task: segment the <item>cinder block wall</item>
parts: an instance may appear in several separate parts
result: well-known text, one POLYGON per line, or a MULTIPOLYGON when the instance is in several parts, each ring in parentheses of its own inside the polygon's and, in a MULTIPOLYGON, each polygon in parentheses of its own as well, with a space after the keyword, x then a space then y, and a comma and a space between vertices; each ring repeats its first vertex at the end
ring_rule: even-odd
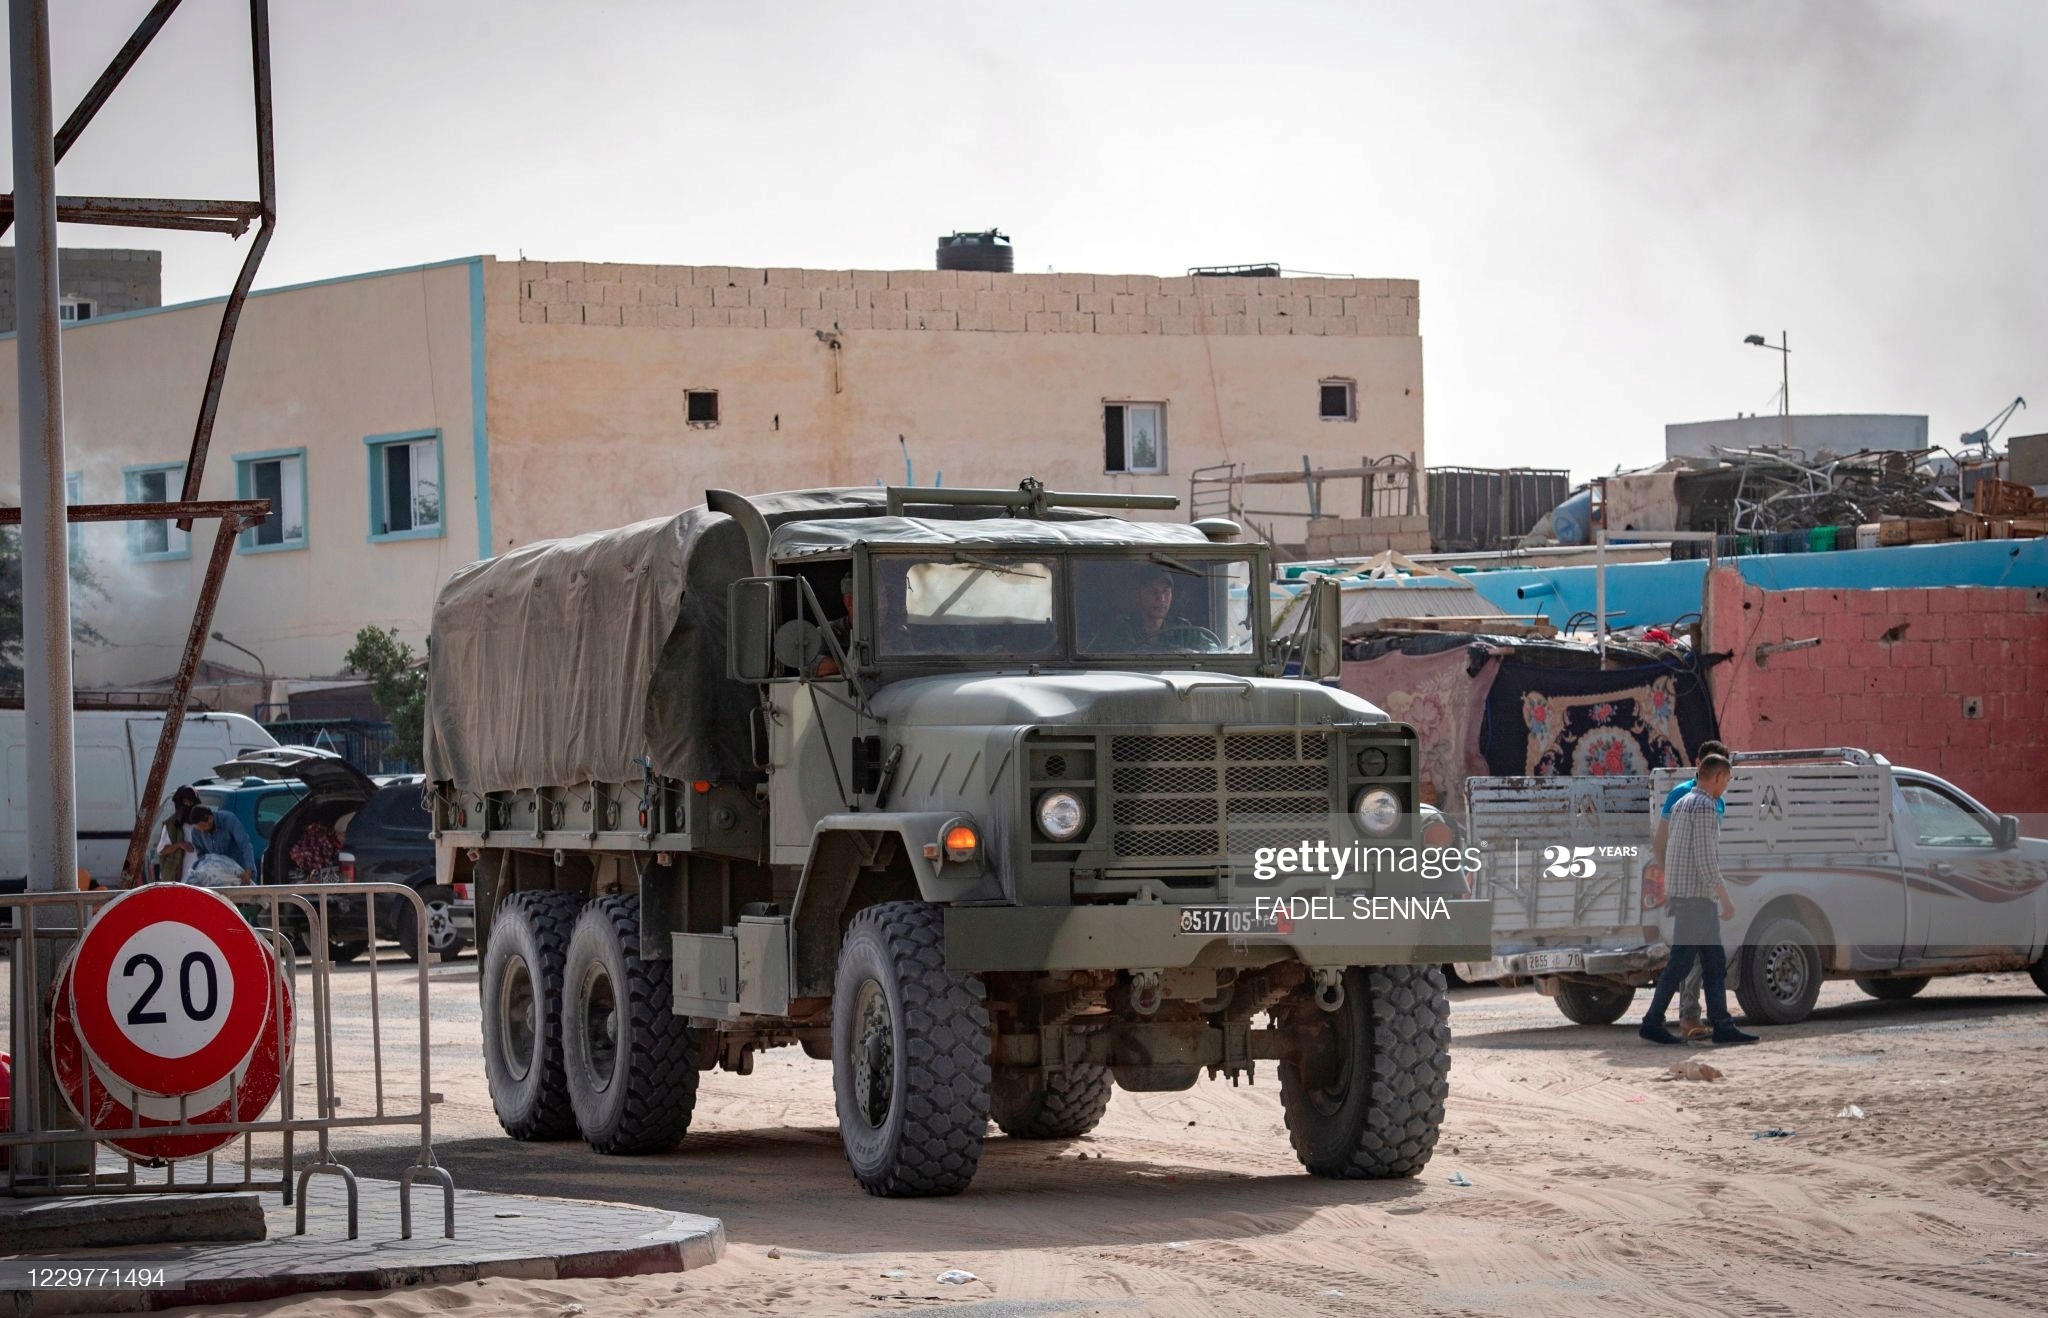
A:
MULTIPOLYGON (((161 306, 161 252, 148 250, 59 248, 59 290, 62 297, 91 299, 95 317, 161 306)), ((15 253, 11 247, 0 247, 0 333, 16 330, 15 253)))
MULTIPOLYGON (((2048 590, 1963 588, 1826 589, 1767 591, 1746 584, 1734 568, 1720 568, 1708 581, 1708 651, 1735 656, 1711 668, 1710 681, 1725 741, 1738 751, 1857 745, 1903 765, 1939 774, 2000 812, 2048 815, 2048 590), (1756 647, 1818 637, 1816 647, 1756 657, 1756 647), (1965 717, 1965 700, 1977 701, 1978 717, 1965 717)), ((2040 835, 2039 821, 2028 821, 2028 833, 2040 835)))
POLYGON ((1063 273, 1025 274, 929 270, 826 270, 524 261, 519 264, 520 322, 609 326, 914 330, 1117 334, 1399 336, 1419 333, 1419 284, 1413 280, 1374 278, 1173 277, 1063 273))
POLYGON ((1432 547, 1428 513, 1398 516, 1312 519, 1307 524, 1306 557, 1313 559, 1370 556, 1390 550, 1406 554, 1428 553, 1432 547))

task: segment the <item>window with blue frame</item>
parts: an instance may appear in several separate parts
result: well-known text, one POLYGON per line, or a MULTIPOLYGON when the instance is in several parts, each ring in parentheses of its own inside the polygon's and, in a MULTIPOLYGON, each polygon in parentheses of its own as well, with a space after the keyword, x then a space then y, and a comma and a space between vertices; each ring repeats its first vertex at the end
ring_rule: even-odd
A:
POLYGON ((366 437, 369 454, 370 539, 374 541, 441 536, 444 521, 442 452, 439 430, 432 430, 366 437))
POLYGON ((307 541, 305 449, 301 448, 235 456, 238 498, 269 500, 271 511, 263 521, 241 534, 239 548, 244 552, 262 552, 305 548, 307 541))
MULTIPOLYGON (((143 561, 161 561, 188 558, 190 553, 190 532, 179 530, 171 519, 128 523, 130 557, 143 561)), ((125 500, 132 503, 174 502, 182 491, 185 469, 183 464, 169 463, 124 468, 125 500)))

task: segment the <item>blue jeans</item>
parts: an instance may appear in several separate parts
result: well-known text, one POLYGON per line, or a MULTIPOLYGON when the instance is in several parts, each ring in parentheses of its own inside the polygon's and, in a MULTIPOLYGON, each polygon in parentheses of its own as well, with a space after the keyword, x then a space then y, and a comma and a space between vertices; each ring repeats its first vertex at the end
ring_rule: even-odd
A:
POLYGON ((1734 1025, 1726 1003, 1726 953, 1720 938, 1718 903, 1706 898, 1683 898, 1670 903, 1674 919, 1673 947, 1668 961, 1657 982, 1644 1024, 1664 1025, 1666 1009, 1696 964, 1700 967, 1706 1018, 1715 1028, 1734 1025))

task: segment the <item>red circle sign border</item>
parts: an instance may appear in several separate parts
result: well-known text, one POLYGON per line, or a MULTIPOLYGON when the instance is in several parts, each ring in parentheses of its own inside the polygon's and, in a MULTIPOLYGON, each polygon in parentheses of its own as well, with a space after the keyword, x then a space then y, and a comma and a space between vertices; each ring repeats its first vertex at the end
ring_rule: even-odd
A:
POLYGON ((203 1090, 225 1078, 248 1059, 259 1039, 268 1011, 270 969, 260 941, 236 908, 207 889, 169 883, 151 885, 123 894, 105 905, 87 927, 78 944, 70 987, 79 1041, 113 1074, 137 1090, 166 1097, 203 1090), (173 1059, 149 1053, 132 1042, 118 1025, 104 991, 114 958, 132 935, 151 924, 181 922, 199 930, 221 950, 236 989, 228 1018, 212 1041, 192 1054, 173 1059))
MULTIPOLYGON (((103 1131, 115 1128, 93 1117, 126 1118, 126 1125, 147 1127, 174 1124, 138 1115, 100 1084, 92 1116, 84 1111, 96 1089, 88 1078, 93 1065, 77 1032, 71 1010, 75 1004, 69 991, 72 962, 68 957, 58 974, 50 1021, 50 1052, 54 1080, 67 1105, 85 1122, 103 1131)), ((266 1011, 265 1034, 250 1059, 246 1076, 235 1092, 189 1120, 191 1125, 258 1121, 280 1089, 283 1073, 289 1067, 294 1045, 294 1008, 288 991, 279 998, 284 1013, 282 1031, 266 1011)), ((158 1166, 215 1152, 240 1138, 230 1132, 216 1136, 188 1135, 100 1135, 101 1142, 148 1165, 158 1166)))

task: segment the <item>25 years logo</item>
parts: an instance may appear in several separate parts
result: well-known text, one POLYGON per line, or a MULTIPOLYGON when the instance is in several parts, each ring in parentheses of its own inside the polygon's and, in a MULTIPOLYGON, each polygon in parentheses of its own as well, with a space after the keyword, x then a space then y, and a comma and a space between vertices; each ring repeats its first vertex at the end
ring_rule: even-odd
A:
POLYGON ((1552 878, 1591 878, 1595 873, 1596 867, 1594 857, 1597 849, 1590 846, 1571 847, 1556 845, 1544 847, 1543 856, 1546 863, 1545 875, 1552 878))

